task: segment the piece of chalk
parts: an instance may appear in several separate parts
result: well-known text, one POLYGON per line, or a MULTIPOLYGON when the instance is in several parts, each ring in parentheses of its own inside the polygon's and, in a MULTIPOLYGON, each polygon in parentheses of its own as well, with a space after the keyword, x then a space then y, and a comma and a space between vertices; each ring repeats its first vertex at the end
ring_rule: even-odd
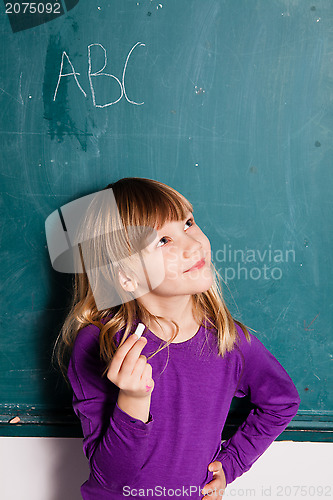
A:
POLYGON ((145 325, 143 323, 139 323, 134 333, 136 336, 137 334, 138 339, 142 336, 143 332, 145 329, 145 325))
POLYGON ((20 422, 20 420, 21 422, 20 417, 17 416, 13 418, 8 422, 11 424, 15 424, 20 422))

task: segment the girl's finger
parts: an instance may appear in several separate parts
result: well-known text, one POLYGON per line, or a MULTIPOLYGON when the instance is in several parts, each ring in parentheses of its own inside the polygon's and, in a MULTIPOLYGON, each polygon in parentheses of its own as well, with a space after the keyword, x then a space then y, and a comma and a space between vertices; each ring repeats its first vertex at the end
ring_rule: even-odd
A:
POLYGON ((202 493, 207 495, 211 490, 216 490, 218 493, 221 488, 221 483, 219 479, 217 478, 215 478, 204 486, 201 491, 202 493))
POLYGON ((144 368, 143 373, 142 372, 141 378, 145 380, 150 379, 152 379, 152 365, 147 362, 144 368))
POLYGON ((124 358, 121 366, 118 373, 127 376, 131 376, 137 362, 140 356, 141 352, 147 343, 147 339, 145 337, 141 337, 140 339, 135 342, 129 350, 124 358))
POLYGON ((135 365, 132 373, 132 377, 134 378, 141 379, 142 376, 145 370, 147 363, 147 359, 145 356, 141 355, 140 355, 135 365))
POLYGON ((209 471, 214 472, 218 472, 222 470, 222 463, 219 461, 213 461, 215 462, 210 463, 208 467, 209 471))
POLYGON ((220 499, 221 495, 220 497, 218 490, 212 492, 210 491, 206 491, 205 496, 204 495, 203 500, 211 500, 220 499))
MULTIPOLYGON (((134 345, 138 342, 138 336, 133 334, 129 337, 126 340, 116 351, 112 359, 111 366, 110 364, 109 374, 116 378, 120 370, 125 358, 134 345)), ((139 345, 143 347, 145 344, 141 341, 139 345)))

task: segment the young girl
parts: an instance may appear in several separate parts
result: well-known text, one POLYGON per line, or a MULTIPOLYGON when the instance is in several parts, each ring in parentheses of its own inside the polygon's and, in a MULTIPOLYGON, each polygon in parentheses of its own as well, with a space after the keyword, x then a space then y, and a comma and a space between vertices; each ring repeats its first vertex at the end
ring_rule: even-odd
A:
MULTIPOLYGON (((72 306, 56 344, 56 358, 66 374, 65 352, 71 354, 67 374, 73 390, 73 409, 81 421, 84 438, 83 448, 90 465, 90 477, 81 487, 83 500, 118 500, 126 498, 162 498, 221 499, 225 487, 246 471, 286 427, 298 411, 300 399, 292 380, 276 359, 255 336, 249 333, 244 325, 233 319, 222 298, 217 274, 211 260, 210 242, 194 221, 192 205, 177 191, 157 181, 139 178, 125 178, 105 187, 114 193, 118 214, 105 204, 102 210, 90 209, 84 227, 91 241, 91 234, 104 235, 104 251, 119 255, 114 270, 118 297, 125 300, 102 310, 97 307, 90 279, 85 272, 75 274, 74 295, 72 306), (221 435, 233 396, 240 397, 249 396, 254 408, 233 436, 221 444, 221 435), (128 262, 119 258, 126 255, 132 243, 125 238, 133 227, 154 228, 153 237, 142 246, 141 257, 128 262), (152 286, 140 263, 142 259, 158 278, 152 286), (146 328, 140 339, 134 334, 140 322, 146 328), (122 238, 118 233, 120 219, 124 229, 122 238)), ((89 256, 93 262, 99 262, 102 245, 101 240, 98 245, 87 247, 81 255, 85 265, 89 256)))

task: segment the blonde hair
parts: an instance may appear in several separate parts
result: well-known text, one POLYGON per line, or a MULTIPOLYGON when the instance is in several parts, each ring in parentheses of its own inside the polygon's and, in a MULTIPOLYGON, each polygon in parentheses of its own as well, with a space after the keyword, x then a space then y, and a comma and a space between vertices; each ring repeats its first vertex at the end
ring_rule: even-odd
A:
MULTIPOLYGON (((102 191, 112 188, 119 214, 111 212, 107 204, 95 211, 92 203, 85 219, 84 230, 91 237, 84 250, 85 254, 84 264, 88 263, 86 257, 90 258, 90 269, 100 269, 106 254, 117 260, 128 252, 129 242, 124 233, 121 238, 117 230, 122 224, 125 229, 133 226, 159 228, 166 222, 184 220, 189 212, 193 212, 193 207, 187 199, 173 188, 155 180, 133 177, 121 179, 105 187, 102 191), (93 234, 99 235, 97 244, 91 244, 93 234)), ((97 309, 92 288, 83 264, 83 273, 74 273, 73 284, 73 295, 70 309, 56 341, 53 351, 52 361, 57 363, 66 380, 69 357, 76 337, 81 329, 90 324, 97 326, 100 330, 99 341, 101 358, 106 364, 105 374, 117 348, 113 338, 119 330, 125 329, 119 347, 131 333, 133 322, 138 319, 149 327, 152 318, 158 323, 158 319, 166 319, 152 314, 135 299, 120 303, 120 305, 102 310, 97 309)), ((222 297, 220 277, 213 264, 214 278, 212 286, 207 291, 192 295, 192 307, 194 318, 207 329, 217 331, 218 354, 223 358, 227 352, 232 351, 239 338, 235 323, 241 327, 247 340, 251 340, 245 325, 233 319, 222 297)), ((161 350, 169 346, 179 332, 179 327, 176 322, 172 321, 175 327, 175 334, 161 345, 148 359, 155 355, 161 350)), ((121 285, 114 293, 122 294, 121 285)), ((80 241, 87 239, 82 233, 80 241)), ((82 248, 80 252, 82 261, 82 248)))

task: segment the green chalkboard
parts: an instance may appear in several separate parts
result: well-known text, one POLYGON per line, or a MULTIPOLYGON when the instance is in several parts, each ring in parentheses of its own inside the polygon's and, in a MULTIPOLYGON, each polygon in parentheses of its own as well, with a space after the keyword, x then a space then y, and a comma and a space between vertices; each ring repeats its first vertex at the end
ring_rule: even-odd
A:
MULTIPOLYGON (((192 201, 197 222, 211 240, 213 261, 225 281, 224 293, 232 315, 254 329, 259 339, 281 362, 295 382, 302 400, 299 412, 281 438, 305 440, 331 440, 333 432, 332 357, 332 300, 333 232, 332 228, 333 84, 333 5, 331 0, 160 0, 116 0, 108 1, 60 1, 56 12, 25 13, 5 2, 0 7, 1 273, 2 302, 0 354, 0 426, 2 435, 80 436, 79 424, 71 408, 71 393, 50 363, 52 346, 64 319, 70 296, 71 276, 53 271, 46 246, 45 219, 55 210, 73 200, 96 191, 124 176, 151 177, 174 187, 192 201), (7 423, 16 415, 21 419, 19 424, 7 423)), ((238 417, 236 410, 228 425, 231 429, 238 417)))

